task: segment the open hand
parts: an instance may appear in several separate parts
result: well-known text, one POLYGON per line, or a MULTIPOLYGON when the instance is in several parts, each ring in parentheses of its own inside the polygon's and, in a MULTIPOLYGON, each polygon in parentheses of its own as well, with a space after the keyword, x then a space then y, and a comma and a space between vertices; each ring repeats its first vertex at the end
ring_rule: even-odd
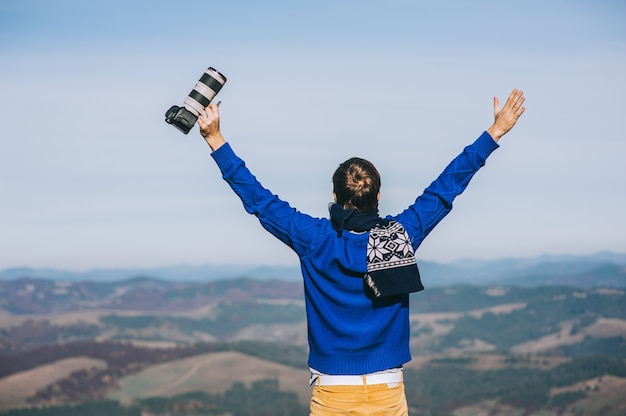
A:
POLYGON ((515 125, 519 117, 524 113, 525 109, 523 105, 525 98, 522 90, 514 89, 509 96, 503 108, 500 110, 498 97, 494 97, 494 123, 487 131, 496 142, 515 125))

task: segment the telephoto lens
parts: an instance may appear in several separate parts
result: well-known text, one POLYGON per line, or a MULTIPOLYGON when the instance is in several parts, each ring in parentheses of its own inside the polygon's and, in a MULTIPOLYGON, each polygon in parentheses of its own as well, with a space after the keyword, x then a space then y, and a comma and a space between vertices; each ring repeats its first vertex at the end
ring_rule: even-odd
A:
POLYGON ((199 116, 204 113, 204 110, 218 93, 226 82, 226 77, 214 68, 209 67, 204 73, 194 88, 184 101, 183 107, 173 106, 165 113, 165 121, 174 126, 185 134, 187 134, 195 124, 199 116))

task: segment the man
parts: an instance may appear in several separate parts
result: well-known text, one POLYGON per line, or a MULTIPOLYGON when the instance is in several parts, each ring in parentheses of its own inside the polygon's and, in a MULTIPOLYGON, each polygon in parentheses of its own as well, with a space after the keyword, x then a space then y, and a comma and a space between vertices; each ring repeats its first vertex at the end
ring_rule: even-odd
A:
POLYGON ((450 212, 454 198, 462 193, 475 173, 483 166, 487 157, 499 146, 496 142, 512 128, 525 110, 523 92, 514 88, 501 110, 498 99, 494 97, 494 122, 475 142, 465 148, 411 206, 398 215, 381 218, 378 214, 378 200, 380 196, 380 178, 373 164, 361 158, 351 158, 340 165, 333 176, 335 204, 330 205, 330 219, 313 217, 297 211, 261 185, 224 139, 220 130, 219 108, 211 103, 206 109, 206 115, 199 118, 200 133, 213 151, 212 155, 227 182, 240 198, 247 212, 255 215, 266 230, 289 246, 299 256, 304 283, 309 345, 309 363, 313 388, 311 403, 311 415, 408 415, 402 375, 402 365, 411 360, 409 348, 409 293, 423 289, 414 257, 414 251, 435 226, 450 212))

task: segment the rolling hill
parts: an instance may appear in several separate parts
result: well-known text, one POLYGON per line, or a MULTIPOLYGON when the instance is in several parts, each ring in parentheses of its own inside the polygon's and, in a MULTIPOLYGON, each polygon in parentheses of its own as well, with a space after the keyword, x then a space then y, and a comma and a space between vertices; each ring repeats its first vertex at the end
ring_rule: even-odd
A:
MULTIPOLYGON (((48 416, 78 411, 97 415, 103 408, 118 414, 230 414, 258 414, 253 411, 278 406, 290 415, 307 414, 308 387, 306 324, 300 280, 244 278, 184 282, 143 277, 107 282, 22 278, 0 281, 0 415, 16 416, 19 408, 30 408, 34 415, 48 416)), ((404 367, 407 393, 412 415, 526 414, 531 415, 619 415, 626 407, 623 390, 626 385, 626 294, 623 285, 606 283, 623 280, 620 267, 570 269, 554 266, 544 272, 538 266, 524 269, 525 276, 544 276, 542 285, 502 284, 516 277, 500 278, 496 284, 428 286, 425 291, 410 296, 413 360, 404 367), (547 276, 576 276, 581 285, 558 285, 547 276)))

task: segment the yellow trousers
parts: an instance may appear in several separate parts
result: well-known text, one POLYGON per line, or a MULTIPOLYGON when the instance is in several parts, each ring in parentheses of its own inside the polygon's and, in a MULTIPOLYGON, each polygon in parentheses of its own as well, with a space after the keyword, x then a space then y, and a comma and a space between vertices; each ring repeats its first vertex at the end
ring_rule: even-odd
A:
POLYGON ((344 415, 365 416, 408 416, 408 410, 403 383, 393 383, 393 385, 382 384, 368 385, 314 386, 310 406, 310 416, 344 415))

